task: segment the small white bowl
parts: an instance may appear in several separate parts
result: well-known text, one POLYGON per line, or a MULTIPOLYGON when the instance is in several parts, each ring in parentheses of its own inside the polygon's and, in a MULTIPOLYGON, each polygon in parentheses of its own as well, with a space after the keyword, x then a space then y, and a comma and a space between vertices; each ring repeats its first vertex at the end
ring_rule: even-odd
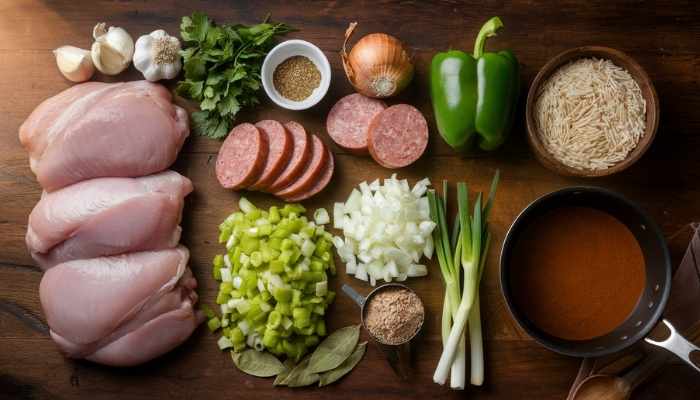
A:
POLYGON ((302 40, 294 39, 281 42, 269 52, 264 60, 261 71, 261 76, 264 89, 269 98, 275 103, 281 107, 291 110, 302 110, 307 109, 315 105, 324 97, 328 90, 331 78, 331 69, 328 60, 322 51, 316 46, 309 42, 302 40), (298 55, 306 57, 311 60, 319 71, 321 76, 321 80, 319 86, 314 90, 310 96, 301 101, 294 101, 286 98, 280 94, 274 86, 273 81, 273 74, 278 65, 289 58, 298 55))

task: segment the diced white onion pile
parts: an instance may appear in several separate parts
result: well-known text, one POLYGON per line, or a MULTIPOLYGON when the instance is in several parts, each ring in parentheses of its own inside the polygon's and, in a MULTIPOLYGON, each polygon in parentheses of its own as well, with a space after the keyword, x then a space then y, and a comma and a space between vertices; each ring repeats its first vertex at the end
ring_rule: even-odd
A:
POLYGON ((395 174, 380 184, 379 179, 371 183, 361 182, 359 189, 354 189, 345 203, 335 203, 333 213, 333 224, 336 229, 342 229, 344 237, 334 236, 333 242, 341 259, 345 262, 347 273, 374 286, 378 280, 391 281, 404 281, 408 277, 418 277, 427 275, 427 267, 419 262, 422 255, 431 259, 434 249, 432 232, 436 225, 430 217, 429 203, 426 194, 430 181, 426 178, 420 181, 411 189, 406 179, 398 180, 395 174))

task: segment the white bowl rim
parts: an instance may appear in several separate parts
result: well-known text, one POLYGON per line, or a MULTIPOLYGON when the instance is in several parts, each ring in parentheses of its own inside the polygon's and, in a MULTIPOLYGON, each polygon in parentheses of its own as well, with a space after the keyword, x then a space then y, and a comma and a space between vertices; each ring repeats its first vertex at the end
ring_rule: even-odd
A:
POLYGON ((269 99, 279 106, 286 109, 293 110, 304 110, 312 107, 320 102, 325 96, 329 88, 331 79, 331 70, 329 62, 322 50, 312 43, 301 39, 289 39, 278 44, 266 55, 261 68, 261 80, 265 91, 269 99), (316 56, 312 60, 319 68, 321 75, 321 80, 320 85, 311 96, 301 101, 294 101, 283 98, 271 84, 268 84, 266 77, 273 73, 270 61, 271 57, 285 48, 292 45, 299 45, 307 48, 316 56))

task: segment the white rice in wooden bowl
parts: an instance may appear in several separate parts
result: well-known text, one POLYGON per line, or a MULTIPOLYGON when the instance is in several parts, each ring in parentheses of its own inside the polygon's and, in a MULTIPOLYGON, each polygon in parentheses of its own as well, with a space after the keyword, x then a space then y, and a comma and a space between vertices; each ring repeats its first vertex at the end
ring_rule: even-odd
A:
POLYGON ((636 147, 645 132, 646 104, 639 85, 626 70, 605 59, 583 58, 572 62, 561 67, 541 86, 535 102, 535 116, 539 137, 546 150, 557 160, 570 167, 581 170, 604 170, 625 159, 630 152, 636 147))

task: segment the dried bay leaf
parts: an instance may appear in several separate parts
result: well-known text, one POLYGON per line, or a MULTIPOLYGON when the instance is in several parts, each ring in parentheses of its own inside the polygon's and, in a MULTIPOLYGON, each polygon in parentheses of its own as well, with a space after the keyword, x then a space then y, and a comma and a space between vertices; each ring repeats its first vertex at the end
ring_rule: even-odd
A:
POLYGON ((273 355, 266 352, 262 352, 252 349, 248 349, 238 353, 232 351, 232 358, 234 363, 238 369, 247 374, 259 377, 269 377, 280 374, 285 370, 285 366, 273 355))
POLYGON ((310 372, 308 368, 311 357, 307 356, 290 371, 288 376, 282 381, 281 385, 286 385, 290 387, 298 387, 307 386, 312 384, 318 381, 320 377, 319 374, 310 372))
POLYGON ((337 367, 322 374, 319 380, 319 388, 330 384, 338 380, 354 369, 354 368, 364 356, 366 349, 367 342, 363 342, 358 344, 351 355, 342 363, 337 367))
POLYGON ((273 383, 274 386, 279 386, 283 384, 283 382, 287 377, 294 367, 294 363, 292 359, 288 358, 284 361, 283 365, 285 369, 277 375, 273 383))
POLYGON ((292 377, 292 374, 298 374, 300 369, 306 368, 307 365, 308 367, 308 360, 310 359, 310 355, 308 355, 295 365, 292 365, 292 368, 287 372, 287 376, 279 382, 280 387, 281 386, 286 386, 290 381, 292 377))
POLYGON ((319 373, 331 370, 342 364, 351 354, 355 348, 359 339, 360 325, 352 325, 337 330, 321 342, 311 356, 308 365, 308 369, 310 373, 319 373))

